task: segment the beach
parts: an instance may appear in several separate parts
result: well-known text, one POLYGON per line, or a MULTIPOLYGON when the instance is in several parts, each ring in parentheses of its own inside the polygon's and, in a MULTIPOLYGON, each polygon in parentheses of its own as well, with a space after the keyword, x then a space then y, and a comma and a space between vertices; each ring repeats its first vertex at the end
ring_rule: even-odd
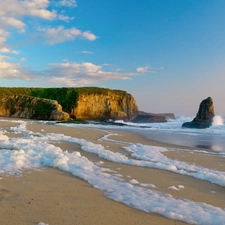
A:
MULTIPOLYGON (((97 148, 100 144, 105 149, 113 153, 118 153, 122 156, 126 156, 126 163, 120 159, 111 161, 108 155, 104 156, 85 150, 81 145, 81 141, 76 143, 62 139, 47 139, 47 142, 69 155, 78 151, 81 156, 100 168, 105 168, 104 173, 110 176, 113 174, 118 178, 118 182, 123 182, 127 184, 127 188, 132 194, 132 188, 135 187, 153 191, 157 196, 161 196, 168 200, 170 205, 166 206, 163 200, 158 213, 151 212, 152 208, 148 211, 139 209, 131 200, 113 195, 82 173, 76 176, 77 168, 72 171, 64 162, 60 161, 51 166, 45 162, 44 166, 36 166, 32 168, 23 164, 15 174, 7 172, 0 174, 0 203, 1 224, 8 225, 21 224, 25 225, 32 224, 64 225, 81 224, 87 225, 88 224, 96 225, 105 224, 128 225, 141 224, 164 225, 203 224, 201 221, 196 223, 193 219, 188 222, 184 222, 185 218, 174 215, 167 209, 163 211, 164 208, 182 208, 182 205, 177 205, 175 200, 179 200, 192 203, 192 202, 205 203, 217 209, 221 208, 225 208, 225 187, 217 184, 206 179, 200 179, 172 171, 174 169, 160 169, 157 163, 158 168, 152 168, 149 166, 144 166, 135 161, 131 161, 133 157, 132 153, 126 150, 125 148, 137 143, 147 146, 151 146, 174 149, 171 151, 159 151, 164 155, 166 159, 173 160, 167 162, 181 162, 216 171, 225 172, 225 159, 216 155, 199 152, 195 152, 193 148, 186 148, 186 151, 180 151, 181 146, 172 145, 152 141, 136 133, 118 130, 97 129, 68 127, 44 124, 27 123, 25 130, 33 133, 20 132, 8 128, 17 126, 19 122, 11 121, 6 118, 6 121, 0 121, 0 128, 4 135, 10 138, 20 138, 35 134, 41 135, 52 134, 62 134, 69 137, 87 141, 93 144, 97 148)), ((135 200, 136 196, 129 196, 135 200)), ((190 165, 190 175, 192 173, 190 165)), ((201 220, 202 215, 198 215, 201 220)), ((35 140, 39 138, 35 136, 35 140)))

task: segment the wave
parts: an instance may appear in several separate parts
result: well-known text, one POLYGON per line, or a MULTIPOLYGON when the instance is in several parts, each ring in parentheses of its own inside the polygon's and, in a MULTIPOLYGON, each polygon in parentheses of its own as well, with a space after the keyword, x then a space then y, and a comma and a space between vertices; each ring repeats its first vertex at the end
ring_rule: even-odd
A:
POLYGON ((222 117, 217 115, 217 117, 216 115, 213 119, 213 124, 211 125, 215 126, 219 126, 224 125, 224 121, 222 117))

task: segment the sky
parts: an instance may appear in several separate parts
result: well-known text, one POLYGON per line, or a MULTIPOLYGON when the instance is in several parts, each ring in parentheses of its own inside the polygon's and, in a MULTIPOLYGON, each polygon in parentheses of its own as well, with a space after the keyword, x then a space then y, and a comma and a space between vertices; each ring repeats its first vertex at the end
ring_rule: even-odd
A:
POLYGON ((176 116, 195 116, 201 101, 210 96, 213 100, 216 115, 225 115, 225 94, 224 90, 225 82, 225 0, 114 0, 110 1, 100 0, 96 1, 88 0, 0 0, 0 86, 5 87, 74 87, 93 86, 124 90, 133 95, 140 110, 155 113, 173 112, 176 116))

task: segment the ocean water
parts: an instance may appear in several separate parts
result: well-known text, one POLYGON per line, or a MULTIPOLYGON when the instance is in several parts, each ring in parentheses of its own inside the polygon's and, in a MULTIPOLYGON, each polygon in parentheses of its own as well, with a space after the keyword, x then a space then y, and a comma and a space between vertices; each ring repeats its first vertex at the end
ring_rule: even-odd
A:
POLYGON ((172 121, 172 119, 165 123, 135 123, 120 121, 116 121, 113 123, 103 123, 91 122, 88 124, 82 125, 84 124, 65 124, 62 126, 79 127, 84 127, 104 129, 116 129, 134 132, 138 133, 147 138, 154 141, 165 143, 197 148, 218 152, 225 152, 225 123, 224 125, 225 118, 219 116, 215 116, 213 124, 210 128, 206 129, 198 129, 182 128, 182 123, 190 121, 194 118, 181 116, 172 121))
POLYGON ((155 141, 172 144, 209 150, 210 151, 221 152, 225 152, 225 128, 224 121, 223 117, 219 116, 215 116, 214 119, 213 125, 207 129, 198 129, 182 128, 182 124, 185 122, 190 121, 194 118, 188 117, 179 117, 175 120, 171 120, 166 123, 160 123, 148 124, 152 127, 145 130, 141 129, 137 132, 148 138, 155 141))
MULTIPOLYGON (((97 189, 101 190, 106 197, 125 204, 128 206, 147 212, 154 212, 171 219, 183 221, 191 224, 218 225, 225 224, 225 209, 200 202, 196 202, 191 200, 180 198, 176 198, 169 194, 162 193, 157 190, 157 186, 153 183, 143 183, 138 180, 131 177, 123 177, 119 170, 114 171, 106 167, 103 161, 105 160, 120 164, 149 168, 153 168, 191 177, 209 182, 225 187, 225 172, 202 167, 181 161, 171 159, 165 156, 163 152, 175 150, 172 148, 168 148, 145 145, 138 143, 122 142, 126 145, 124 149, 130 156, 118 152, 114 152, 102 145, 101 142, 106 141, 111 141, 119 144, 121 142, 110 138, 118 130, 124 130, 133 132, 137 132, 151 139, 161 139, 158 141, 172 142, 176 136, 178 141, 180 138, 187 139, 187 145, 199 145, 193 150, 189 150, 189 152, 201 151, 205 154, 215 154, 220 157, 225 157, 224 142, 225 127, 221 117, 216 117, 213 126, 208 129, 202 130, 181 128, 182 123, 188 121, 192 120, 192 118, 180 117, 175 120, 171 120, 166 123, 137 124, 125 123, 122 121, 116 121, 116 124, 112 123, 98 123, 94 122, 87 124, 60 124, 48 121, 8 120, 16 125, 10 128, 11 132, 22 134, 22 136, 14 137, 7 136, 8 130, 0 129, 0 184, 5 175, 18 175, 27 169, 39 169, 43 167, 51 167, 60 169, 84 180, 97 189), (32 132, 27 129, 27 125, 36 123, 41 124, 49 124, 57 126, 64 126, 100 129, 105 131, 105 135, 98 140, 99 144, 94 143, 86 140, 54 133, 32 132), (75 143, 81 145, 81 152, 75 151, 71 153, 63 150, 52 143, 61 141, 75 143), (99 157, 99 162, 93 162, 81 155, 83 151, 94 154, 99 157), (115 129, 112 134, 109 129, 115 129), (207 147, 199 146, 203 144, 207 147)), ((186 187, 182 184, 176 186, 172 185, 167 188, 176 191, 180 191, 186 187)), ((184 149, 177 149, 183 152, 184 149)), ((2 121, 8 121, 4 119, 2 121)))

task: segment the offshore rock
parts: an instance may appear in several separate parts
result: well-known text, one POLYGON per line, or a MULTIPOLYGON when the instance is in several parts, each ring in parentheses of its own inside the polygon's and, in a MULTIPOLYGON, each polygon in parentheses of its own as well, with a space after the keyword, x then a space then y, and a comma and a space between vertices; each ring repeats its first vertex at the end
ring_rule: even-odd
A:
POLYGON ((167 122, 166 118, 164 116, 152 115, 138 115, 136 118, 131 121, 131 122, 136 123, 150 123, 163 122, 167 122))
POLYGON ((170 119, 175 120, 176 118, 174 114, 172 113, 159 113, 161 114, 156 114, 158 115, 165 116, 167 120, 170 119))
POLYGON ((213 101, 211 97, 207 97, 209 98, 203 100, 200 105, 199 108, 198 112, 196 116, 191 122, 187 122, 183 123, 182 127, 191 128, 195 128, 202 129, 209 128, 212 124, 213 120, 215 113, 214 115, 214 110, 213 101))
POLYGON ((139 111, 137 117, 135 117, 135 118, 131 120, 131 122, 136 123, 152 123, 163 122, 167 122, 168 119, 175 119, 175 117, 173 113, 164 113, 160 114, 148 113, 141 111, 139 111))
POLYGON ((0 116, 31 119, 48 120, 69 120, 70 118, 69 114, 65 112, 62 111, 62 109, 61 105, 59 105, 57 101, 48 99, 37 98, 29 96, 14 95, 12 96, 7 96, 0 98, 0 116))

